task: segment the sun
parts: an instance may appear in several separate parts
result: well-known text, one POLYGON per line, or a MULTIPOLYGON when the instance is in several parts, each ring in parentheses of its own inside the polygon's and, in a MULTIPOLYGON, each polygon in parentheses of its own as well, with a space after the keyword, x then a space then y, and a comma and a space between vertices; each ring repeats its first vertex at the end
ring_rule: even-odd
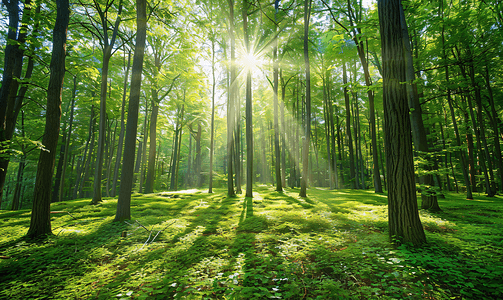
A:
POLYGON ((247 52, 244 52, 240 57, 237 62, 238 65, 246 72, 250 71, 253 74, 260 72, 266 63, 266 62, 259 54, 247 52))

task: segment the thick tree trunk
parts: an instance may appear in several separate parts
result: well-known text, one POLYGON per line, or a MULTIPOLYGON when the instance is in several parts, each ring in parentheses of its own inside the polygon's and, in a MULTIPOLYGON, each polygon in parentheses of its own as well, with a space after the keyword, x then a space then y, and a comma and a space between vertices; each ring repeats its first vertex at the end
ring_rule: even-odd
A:
POLYGON ((117 206, 116 215, 114 221, 122 222, 123 220, 131 218, 130 209, 131 195, 133 180, 133 175, 135 151, 138 117, 139 103, 141 87, 141 76, 143 65, 146 35, 146 0, 136 0, 137 18, 137 32, 133 62, 130 95, 124 152, 124 159, 121 177, 121 182, 117 206))
POLYGON ((419 217, 417 203, 414 172, 411 130, 406 87, 403 83, 406 79, 406 63, 403 50, 403 37, 401 33, 400 12, 401 0, 378 0, 378 6, 383 62, 383 101, 385 121, 385 134, 386 168, 388 176, 388 200, 389 234, 392 241, 410 243, 417 245, 425 243, 426 239, 419 217))
POLYGON ((53 174, 56 150, 59 134, 61 111, 61 98, 65 68, 67 31, 70 13, 68 0, 57 0, 57 14, 56 21, 53 33, 53 45, 50 68, 51 70, 47 93, 46 123, 42 143, 48 151, 41 151, 37 168, 37 172, 34 193, 33 209, 32 210, 30 227, 26 236, 33 238, 40 237, 52 233, 51 229, 50 214, 50 191, 53 174))

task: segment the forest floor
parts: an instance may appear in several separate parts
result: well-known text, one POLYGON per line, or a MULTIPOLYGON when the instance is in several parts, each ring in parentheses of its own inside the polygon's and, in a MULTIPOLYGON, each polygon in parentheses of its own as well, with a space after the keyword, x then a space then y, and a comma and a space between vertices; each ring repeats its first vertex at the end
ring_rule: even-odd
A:
POLYGON ((133 219, 127 223, 113 223, 117 199, 106 198, 101 205, 91 206, 88 198, 52 204, 51 210, 61 212, 52 214, 53 236, 41 241, 24 240, 30 221, 30 211, 0 212, 0 299, 275 299, 503 299, 503 198, 489 198, 479 195, 469 202, 462 194, 447 194, 445 199, 438 199, 443 211, 438 213, 420 212, 422 222, 427 234, 428 244, 420 249, 405 245, 396 248, 388 242, 386 196, 363 190, 344 190, 308 189, 308 198, 298 198, 298 190, 291 188, 280 194, 269 186, 257 186, 252 200, 243 196, 226 198, 226 190, 218 189, 212 194, 197 190, 133 195, 131 208, 133 219))

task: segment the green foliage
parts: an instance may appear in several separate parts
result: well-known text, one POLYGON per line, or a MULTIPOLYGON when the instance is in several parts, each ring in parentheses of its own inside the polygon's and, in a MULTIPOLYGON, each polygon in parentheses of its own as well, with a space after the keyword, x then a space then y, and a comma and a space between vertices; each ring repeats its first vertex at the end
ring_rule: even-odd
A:
POLYGON ((36 298, 153 299, 494 299, 503 297, 501 278, 503 274, 501 232, 503 224, 500 218, 503 208, 500 199, 480 197, 473 201, 463 200, 461 195, 447 194, 445 199, 438 200, 444 211, 436 214, 421 210, 421 218, 430 243, 420 249, 405 245, 396 248, 388 241, 386 196, 362 191, 312 189, 308 199, 297 197, 297 190, 287 190, 282 193, 275 192, 273 187, 259 186, 251 204, 245 197, 227 198, 223 189, 210 194, 195 190, 144 195, 134 194, 132 204, 133 220, 126 223, 112 223, 116 199, 105 199, 101 205, 89 206, 89 199, 53 203, 50 210, 70 212, 51 215, 54 235, 40 242, 23 239, 28 227, 30 214, 27 210, 0 213, 0 268, 2 289, 0 298, 19 299, 36 298))

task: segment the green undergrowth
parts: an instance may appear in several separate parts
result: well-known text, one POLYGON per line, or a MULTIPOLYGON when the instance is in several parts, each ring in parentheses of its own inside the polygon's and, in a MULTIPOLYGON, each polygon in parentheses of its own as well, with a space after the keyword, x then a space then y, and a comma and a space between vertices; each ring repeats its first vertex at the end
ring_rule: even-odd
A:
POLYGON ((273 187, 257 186, 253 199, 240 196, 229 198, 222 189, 211 194, 198 190, 141 195, 136 193, 132 199, 132 220, 122 223, 113 223, 117 199, 105 199, 100 205, 90 206, 88 198, 52 204, 52 224, 54 235, 39 241, 24 240, 30 221, 30 211, 0 212, 0 298, 11 299, 499 299, 503 298, 503 206, 501 198, 478 197, 470 201, 463 199, 463 195, 449 194, 439 201, 443 211, 438 213, 420 212, 429 243, 418 249, 404 244, 396 249, 388 242, 386 196, 369 191, 309 189, 307 198, 299 198, 297 189, 289 189, 282 193, 275 192, 273 187))

